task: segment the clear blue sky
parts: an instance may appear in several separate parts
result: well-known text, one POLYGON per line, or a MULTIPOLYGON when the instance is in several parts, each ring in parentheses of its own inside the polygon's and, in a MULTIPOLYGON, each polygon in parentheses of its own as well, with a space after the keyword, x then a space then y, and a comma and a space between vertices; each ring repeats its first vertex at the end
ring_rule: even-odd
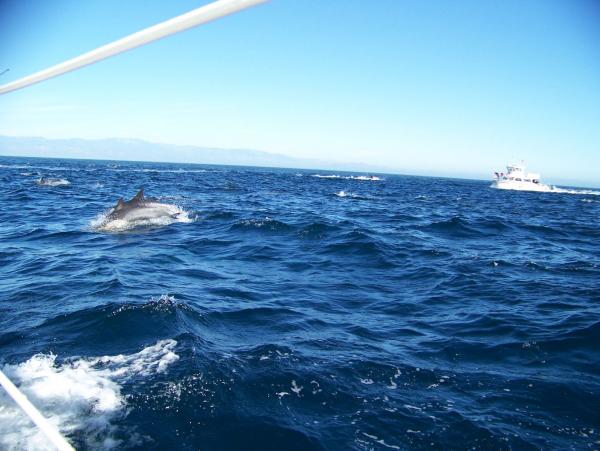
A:
MULTIPOLYGON (((127 53, 67 75, 0 98, 0 135, 87 138, 126 137, 177 144, 256 149, 300 157, 365 162, 425 174, 442 173, 484 177, 510 160, 524 159, 548 180, 563 178, 600 186, 600 3, 594 0, 422 1, 380 0, 273 0, 272 2, 127 53)), ((207 1, 121 0, 0 0, 0 70, 11 68, 0 80, 4 84, 199 6, 207 1)))

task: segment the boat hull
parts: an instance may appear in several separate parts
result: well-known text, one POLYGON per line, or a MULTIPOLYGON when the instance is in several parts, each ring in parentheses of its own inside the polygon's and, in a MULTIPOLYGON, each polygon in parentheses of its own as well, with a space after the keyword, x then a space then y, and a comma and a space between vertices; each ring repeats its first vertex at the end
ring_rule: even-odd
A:
POLYGON ((490 187, 497 189, 510 190, 524 191, 545 192, 551 192, 555 189, 552 186, 540 183, 526 182, 522 182, 510 180, 503 180, 499 181, 494 181, 490 187))

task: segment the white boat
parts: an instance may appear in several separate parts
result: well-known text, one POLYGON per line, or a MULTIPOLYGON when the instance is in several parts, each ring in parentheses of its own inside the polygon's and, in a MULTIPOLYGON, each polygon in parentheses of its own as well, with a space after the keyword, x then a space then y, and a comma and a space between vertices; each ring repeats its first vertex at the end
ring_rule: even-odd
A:
POLYGON ((524 191, 551 192, 556 189, 552 186, 540 182, 540 174, 534 173, 528 173, 525 171, 525 167, 522 162, 521 164, 509 164, 506 168, 507 172, 494 172, 494 180, 491 186, 493 188, 500 189, 524 191))

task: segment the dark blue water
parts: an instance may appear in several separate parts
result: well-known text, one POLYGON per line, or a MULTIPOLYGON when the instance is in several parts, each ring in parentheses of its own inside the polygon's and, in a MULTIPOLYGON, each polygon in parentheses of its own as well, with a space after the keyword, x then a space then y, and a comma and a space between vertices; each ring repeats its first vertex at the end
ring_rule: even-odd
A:
MULTIPOLYGON (((4 369, 76 447, 209 450, 486 449, 598 449, 600 445, 600 196, 593 192, 551 193, 508 192, 491 189, 488 182, 384 175, 380 181, 314 177, 312 171, 136 163, 0 158, 0 359, 4 369), (186 210, 188 220, 109 233, 96 230, 97 218, 123 196, 130 199, 142 185, 148 195, 186 210), (69 186, 39 186, 35 182, 41 175, 69 180, 69 186)), ((0 448, 43 448, 44 440, 5 396, 0 398, 0 448)))

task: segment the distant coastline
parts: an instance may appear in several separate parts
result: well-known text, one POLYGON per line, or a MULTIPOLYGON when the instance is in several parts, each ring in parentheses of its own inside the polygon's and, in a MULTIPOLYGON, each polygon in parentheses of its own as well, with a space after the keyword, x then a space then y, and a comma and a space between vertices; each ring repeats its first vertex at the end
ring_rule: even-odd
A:
MULTIPOLYGON (((427 172, 388 167, 355 162, 340 162, 325 160, 293 157, 281 154, 251 149, 237 149, 156 143, 139 139, 119 138, 95 139, 51 139, 40 137, 28 137, 0 135, 0 157, 54 158, 84 160, 192 164, 236 166, 331 171, 357 172, 371 174, 385 174, 449 178, 454 179, 487 181, 492 179, 484 174, 460 174, 448 172, 431 171, 427 172)), ((600 188, 598 183, 568 179, 552 179, 551 183, 567 187, 588 188, 600 188)))
POLYGON ((138 139, 130 139, 114 138, 93 140, 89 139, 50 139, 39 137, 0 136, 0 156, 29 157, 62 158, 68 159, 153 162, 158 163, 195 164, 265 167, 299 169, 351 171, 398 174, 406 172, 380 166, 357 163, 343 163, 325 160, 297 158, 275 153, 250 149, 235 149, 156 143, 138 139))

